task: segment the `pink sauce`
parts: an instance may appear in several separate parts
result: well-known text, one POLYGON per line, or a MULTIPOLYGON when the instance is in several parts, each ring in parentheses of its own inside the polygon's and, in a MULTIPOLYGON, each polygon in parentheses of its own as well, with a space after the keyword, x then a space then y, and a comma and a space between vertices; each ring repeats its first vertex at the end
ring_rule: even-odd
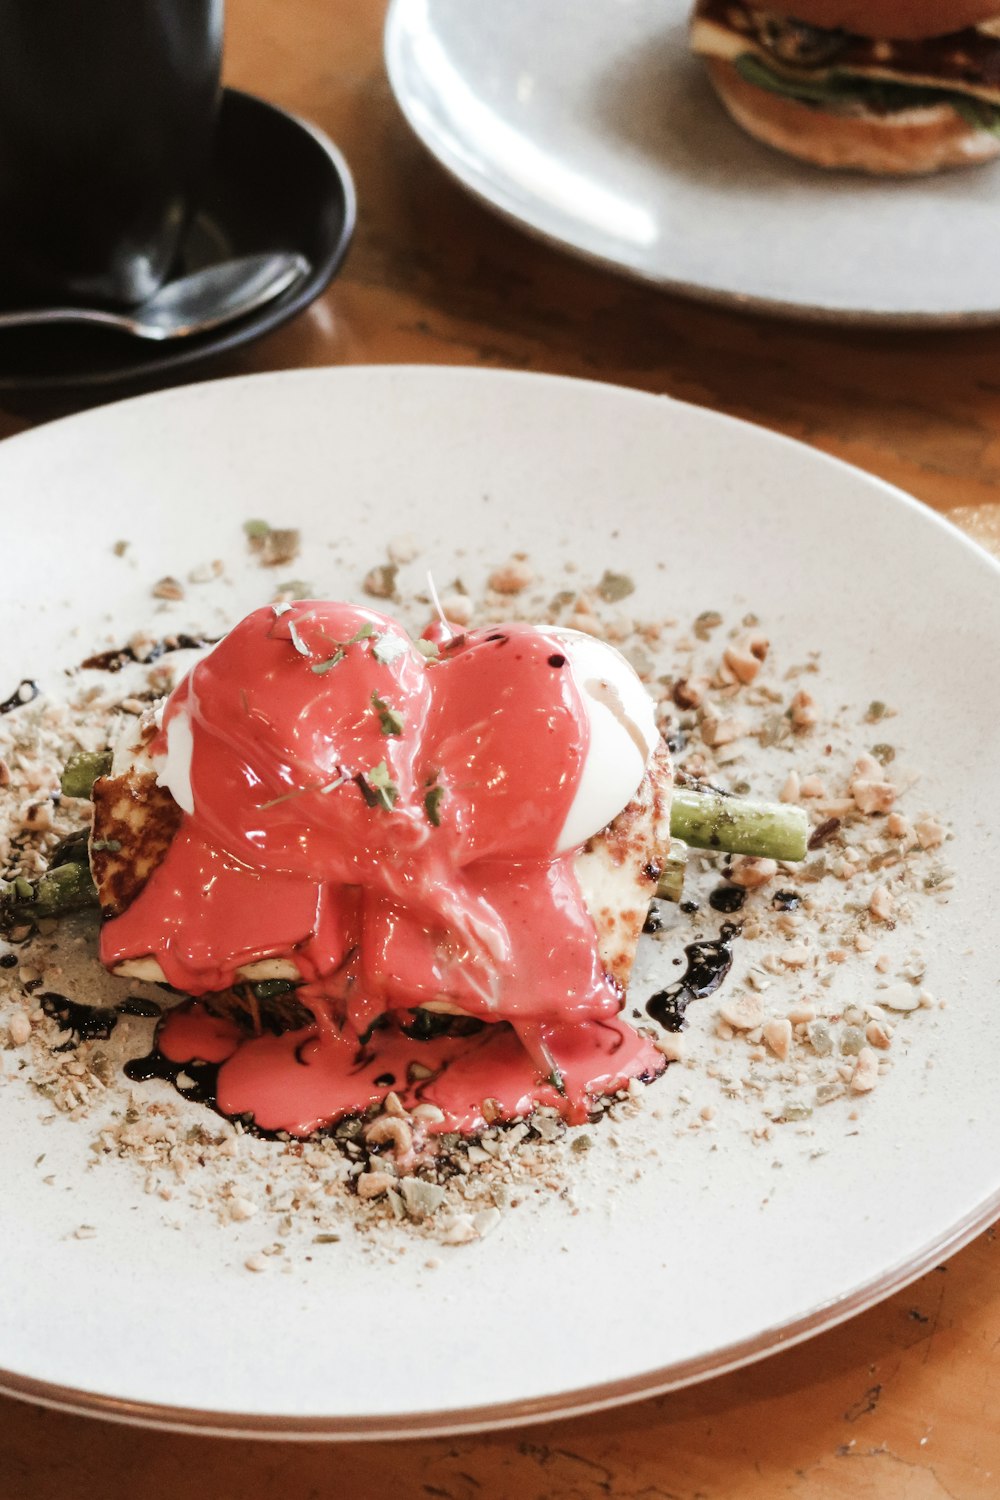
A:
POLYGON ((297 993, 316 1018, 305 1031, 253 1037, 196 1005, 173 1010, 162 1026, 158 1045, 169 1060, 219 1062, 218 1103, 225 1114, 251 1112, 260 1127, 302 1135, 377 1101, 392 1087, 375 1081, 391 1074, 404 1101, 436 1103, 446 1115, 441 1131, 482 1129, 481 1100, 495 1100, 494 1117, 509 1119, 545 1102, 580 1120, 599 1096, 662 1069, 663 1058, 617 1015, 623 997, 602 968, 594 926, 576 880, 572 853, 558 853, 558 841, 577 788, 588 746, 588 719, 557 637, 523 624, 474 631, 441 643, 440 660, 426 660, 396 623, 363 607, 305 601, 278 615, 269 606, 247 617, 190 673, 169 699, 153 754, 166 754, 166 735, 183 714, 191 723, 194 814, 186 814, 165 858, 129 909, 102 928, 101 957, 108 966, 154 954, 170 984, 195 996, 230 987, 242 966, 269 958, 291 959, 306 983, 297 993), (441 999, 486 1022, 510 1022, 464 1038, 413 1041, 393 1021, 362 1049, 358 1040, 378 1017, 441 999), (414 1087, 406 1082, 410 1061, 432 1068, 436 1076, 414 1087))
POLYGON ((161 1054, 176 1065, 202 1061, 220 1063, 215 1100, 224 1115, 252 1114, 258 1128, 304 1137, 344 1116, 381 1103, 392 1089, 408 1110, 421 1103, 438 1105, 444 1119, 426 1124, 427 1133, 479 1133, 489 1124, 524 1117, 538 1104, 555 1107, 572 1123, 584 1123, 597 1099, 625 1087, 631 1077, 649 1078, 663 1070, 664 1060, 649 1041, 617 1016, 606 1021, 544 1027, 546 1043, 561 1072, 561 1090, 541 1075, 515 1030, 505 1025, 490 1026, 470 1037, 445 1036, 426 1041, 411 1040, 395 1024, 376 1032, 365 1047, 344 1031, 328 1036, 316 1025, 276 1036, 268 1033, 252 1038, 237 1024, 211 1016, 196 1000, 171 1011, 161 1025, 157 1041, 161 1054), (424 1080, 410 1076, 412 1063, 432 1070, 432 1077, 424 1080), (490 1101, 489 1119, 482 1112, 486 1100, 490 1101))

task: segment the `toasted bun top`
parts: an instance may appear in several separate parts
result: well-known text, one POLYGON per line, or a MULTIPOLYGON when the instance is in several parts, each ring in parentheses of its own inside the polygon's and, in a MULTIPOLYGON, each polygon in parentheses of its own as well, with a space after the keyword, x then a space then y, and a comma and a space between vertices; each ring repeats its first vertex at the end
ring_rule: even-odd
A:
POLYGON ((988 21, 1000 19, 1000 0, 766 0, 766 9, 819 27, 831 29, 840 28, 867 37, 914 40, 939 36, 988 21))

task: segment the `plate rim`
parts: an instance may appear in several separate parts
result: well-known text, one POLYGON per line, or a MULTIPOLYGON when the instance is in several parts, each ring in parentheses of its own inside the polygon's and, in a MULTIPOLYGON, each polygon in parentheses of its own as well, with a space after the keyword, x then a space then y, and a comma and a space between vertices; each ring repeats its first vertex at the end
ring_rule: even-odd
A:
POLYGON ((394 100, 411 131, 430 157, 479 204, 531 238, 593 266, 635 282, 704 305, 758 317, 772 317, 808 325, 837 326, 922 332, 996 327, 1000 322, 1000 295, 996 307, 950 313, 919 312, 897 313, 860 308, 842 309, 818 304, 756 295, 660 274, 593 250, 571 238, 546 229, 519 211, 498 187, 491 193, 448 147, 440 134, 427 128, 413 107, 402 84, 401 39, 404 34, 403 12, 426 0, 390 0, 383 29, 383 58, 394 100))
MULTIPOLYGON (((916 1253, 800 1315, 796 1320, 771 1326, 747 1338, 645 1372, 545 1396, 443 1410, 347 1417, 328 1414, 295 1416, 220 1410, 132 1400, 29 1376, 0 1367, 0 1394, 61 1410, 146 1428, 221 1436, 283 1440, 367 1441, 456 1435, 538 1423, 611 1409, 727 1374, 833 1328, 914 1282, 946 1257, 957 1253, 1000 1216, 1000 1185, 956 1221, 931 1239, 916 1253)), ((51 433, 85 424, 114 423, 121 408, 188 400, 193 389, 203 398, 207 388, 309 383, 328 384, 371 379, 460 383, 544 384, 561 388, 596 388, 659 410, 676 408, 727 429, 750 429, 758 442, 808 453, 810 460, 860 477, 883 505, 901 506, 920 522, 942 530, 996 581, 1000 581, 1000 562, 941 514, 896 486, 840 458, 780 432, 712 408, 631 387, 577 376, 463 365, 373 364, 297 368, 193 382, 128 397, 46 423, 0 442, 0 472, 4 453, 12 444, 20 452, 51 440, 51 433)))
POLYGON ((1000 1216, 1000 1188, 955 1226, 925 1247, 924 1251, 837 1298, 821 1304, 792 1323, 770 1327, 754 1337, 649 1372, 550 1396, 439 1411, 384 1414, 377 1417, 297 1416, 229 1412, 128 1400, 12 1373, 0 1367, 0 1394, 76 1415, 97 1417, 134 1427, 207 1436, 282 1441, 400 1441, 481 1433, 595 1414, 662 1395, 732 1373, 832 1329, 910 1285, 942 1261, 962 1250, 1000 1216))

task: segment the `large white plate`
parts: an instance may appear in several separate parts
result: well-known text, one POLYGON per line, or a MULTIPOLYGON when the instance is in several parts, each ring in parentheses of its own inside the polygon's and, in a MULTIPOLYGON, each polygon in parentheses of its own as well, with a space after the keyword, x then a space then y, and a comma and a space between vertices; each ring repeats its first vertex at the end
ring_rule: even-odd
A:
MULTIPOLYGON (((759 610, 784 661, 821 646, 824 682, 838 703, 889 697, 900 709, 892 735, 926 771, 920 799, 954 822, 958 892, 922 935, 932 985, 951 1007, 914 1018, 897 1065, 852 1123, 843 1105, 816 1112, 808 1139, 791 1131, 763 1150, 751 1141, 743 1107, 719 1108, 715 1131, 675 1136, 668 1104, 695 1074, 672 1068, 658 1084, 663 1119, 647 1111, 619 1133, 661 1149, 634 1177, 600 1135, 578 1168, 579 1214, 555 1198, 510 1213, 489 1240, 449 1252, 397 1235, 395 1258, 369 1254, 357 1235, 286 1274, 249 1275, 242 1261, 261 1242, 259 1225, 226 1225, 143 1194, 134 1168, 111 1159, 89 1170, 91 1127, 62 1117, 44 1125, 45 1101, 9 1080, 0 1090, 0 1241, 5 1247, 0 1333, 0 1389, 149 1422, 242 1431, 367 1436, 452 1430, 598 1407, 715 1373, 833 1323, 914 1277, 985 1225, 1000 1208, 1000 1046, 993 899, 1000 880, 996 819, 1000 570, 945 522, 875 479, 759 429, 663 399, 595 384, 494 372, 385 368, 282 373, 180 389, 93 411, 8 441, 0 447, 0 510, 8 581, 0 605, 3 678, 48 677, 109 634, 118 640, 150 618, 150 581, 203 560, 243 553, 240 522, 255 514, 302 526, 307 545, 296 571, 331 592, 357 595, 359 578, 399 529, 417 532, 439 578, 459 567, 471 583, 518 546, 554 573, 570 558, 585 579, 617 567, 636 577, 638 613, 759 610), (42 1150, 57 1187, 43 1184, 34 1161, 42 1150), (110 551, 118 537, 132 541, 125 560, 110 551), (94 1239, 72 1238, 80 1222, 96 1228, 94 1239)), ((273 581, 252 567, 234 570, 231 611, 260 600, 273 581)), ((213 624, 196 601, 170 613, 172 627, 213 624)), ((692 1008, 692 1046, 704 1045, 713 1005, 692 1008)), ((859 997, 873 981, 871 967, 857 968, 859 997)))
POLYGON ((385 32, 390 82, 409 123, 442 164, 476 195, 535 233, 593 259, 686 294, 779 313, 899 324, 991 322, 1000 317, 1000 167, 994 165, 911 181, 878 181, 851 174, 829 174, 782 156, 749 138, 730 121, 686 47, 686 0, 588 0, 571 8, 562 0, 494 0, 484 6, 462 0, 393 0, 385 32))

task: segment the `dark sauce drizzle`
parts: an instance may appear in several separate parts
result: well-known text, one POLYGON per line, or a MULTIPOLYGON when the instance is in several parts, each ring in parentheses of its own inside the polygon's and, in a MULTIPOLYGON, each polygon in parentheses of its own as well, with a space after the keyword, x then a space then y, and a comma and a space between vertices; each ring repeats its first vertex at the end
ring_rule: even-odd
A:
POLYGON ((732 941, 742 931, 738 924, 724 923, 717 939, 693 943, 686 946, 687 966, 685 973, 678 981, 653 995, 646 1003, 646 1012, 668 1032, 678 1032, 685 1026, 685 1010, 692 999, 705 997, 715 991, 724 980, 732 964, 732 941))
POLYGON ((157 1002, 139 997, 131 996, 115 1006, 116 1012, 123 1015, 141 1018, 158 1018, 162 1013, 162 1008, 157 1002))
POLYGON ((0 956, 0 968, 12 968, 16 966, 18 962, 18 958, 16 954, 11 952, 0 956))
POLYGON ((187 1100, 209 1106, 218 1112, 217 1099, 217 1081, 220 1065, 198 1061, 177 1064, 163 1056, 154 1043, 153 1050, 146 1056, 128 1060, 124 1066, 125 1077, 134 1082, 145 1082, 157 1078, 168 1082, 187 1100))
MULTIPOLYGON (((199 649, 215 644, 219 638, 196 637, 183 633, 166 637, 155 643, 150 652, 141 658, 143 664, 150 664, 169 652, 185 649, 199 649)), ((115 673, 121 671, 126 664, 141 660, 135 651, 129 646, 109 650, 88 657, 80 664, 83 669, 99 670, 115 673)))
POLYGON ((96 1040, 107 1040, 117 1024, 117 1016, 114 1011, 77 1002, 56 992, 44 992, 39 998, 40 1005, 45 1014, 57 1022, 60 1029, 71 1033, 69 1039, 54 1050, 59 1052, 73 1050, 80 1042, 96 1040))
POLYGON ((0 715, 8 713, 32 701, 39 696, 41 690, 37 682, 30 679, 23 679, 11 695, 0 703, 0 715), (27 689, 27 696, 23 696, 27 689))
POLYGON ((772 898, 772 904, 775 909, 783 911, 793 911, 800 905, 801 897, 798 892, 790 890, 778 890, 772 898))
POLYGON ((723 885, 712 891, 709 896, 709 904, 715 910, 722 913, 731 914, 741 909, 746 899, 746 891, 741 887, 734 885, 723 885))

